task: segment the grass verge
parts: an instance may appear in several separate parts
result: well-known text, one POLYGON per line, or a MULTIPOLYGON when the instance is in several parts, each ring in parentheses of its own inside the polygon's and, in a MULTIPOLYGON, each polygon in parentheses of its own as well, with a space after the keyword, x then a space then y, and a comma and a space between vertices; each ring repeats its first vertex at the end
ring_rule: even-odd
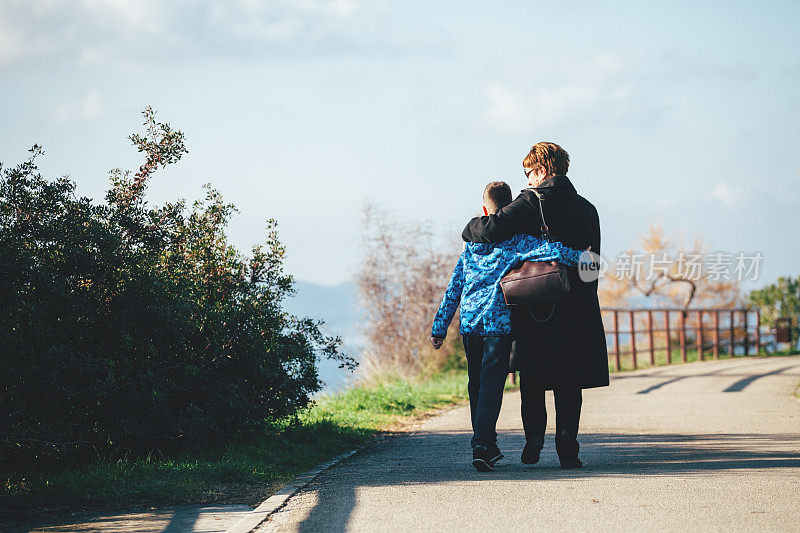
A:
POLYGON ((363 444, 385 432, 399 430, 437 408, 461 402, 467 398, 467 379, 465 370, 452 370, 418 381, 394 379, 371 385, 352 388, 340 393, 321 398, 295 420, 277 426, 258 438, 210 449, 195 450, 178 457, 166 458, 152 455, 144 458, 113 460, 99 460, 93 464, 30 476, 18 475, 6 477, 0 490, 0 509, 6 515, 17 517, 40 513, 100 509, 145 507, 194 503, 258 503, 294 476, 333 456, 363 444))

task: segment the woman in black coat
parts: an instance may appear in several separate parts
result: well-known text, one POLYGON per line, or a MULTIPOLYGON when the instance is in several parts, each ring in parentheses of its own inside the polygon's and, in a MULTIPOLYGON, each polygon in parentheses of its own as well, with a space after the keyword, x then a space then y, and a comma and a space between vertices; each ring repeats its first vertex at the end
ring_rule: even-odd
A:
MULTIPOLYGON (((541 323, 533 320, 528 309, 512 310, 512 329, 516 340, 511 367, 520 371, 523 422, 527 442, 522 459, 527 464, 536 463, 543 445, 546 419, 544 390, 554 390, 556 405, 556 446, 563 468, 579 468, 577 434, 582 397, 581 389, 609 385, 609 375, 606 342, 597 295, 597 280, 586 282, 581 280, 576 269, 568 268, 569 292, 557 301, 551 318, 541 323)), ((600 231, 597 210, 589 201, 579 195, 566 174, 570 156, 555 143, 540 143, 534 146, 524 162, 530 183, 541 195, 543 208, 552 239, 557 240, 574 249, 587 249, 590 245, 593 252, 600 254, 600 231)), ((466 242, 499 242, 519 233, 541 235, 542 220, 536 195, 529 189, 524 189, 514 201, 494 215, 476 217, 469 222, 461 235, 466 242)), ((531 308, 533 315, 542 319, 550 313, 552 303, 544 303, 531 308)))

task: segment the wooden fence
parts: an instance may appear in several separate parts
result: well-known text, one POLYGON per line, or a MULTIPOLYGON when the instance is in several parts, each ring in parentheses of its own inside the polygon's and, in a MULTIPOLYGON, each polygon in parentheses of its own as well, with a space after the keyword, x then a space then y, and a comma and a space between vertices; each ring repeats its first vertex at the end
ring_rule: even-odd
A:
POLYGON ((679 356, 681 361, 686 362, 691 352, 691 360, 703 360, 707 353, 716 360, 721 353, 728 355, 742 355, 757 354, 762 347, 760 313, 758 309, 736 308, 697 308, 693 309, 671 308, 648 309, 644 308, 622 308, 600 307, 605 329, 610 363, 618 370, 624 367, 634 369, 642 366, 642 358, 646 356, 650 365, 671 363, 679 356))

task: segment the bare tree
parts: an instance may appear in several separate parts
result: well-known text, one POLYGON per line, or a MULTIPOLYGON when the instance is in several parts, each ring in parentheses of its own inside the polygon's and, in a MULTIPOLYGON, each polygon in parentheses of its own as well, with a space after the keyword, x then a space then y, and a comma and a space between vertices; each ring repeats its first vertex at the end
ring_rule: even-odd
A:
POLYGON ((626 280, 612 275, 606 275, 600 279, 598 287, 598 298, 601 306, 612 307, 625 307, 629 305, 630 300, 630 296, 632 292, 630 283, 626 280))
POLYGON ((627 257, 639 256, 643 259, 623 276, 619 276, 619 264, 612 264, 600 287, 600 298, 604 305, 618 306, 627 304, 631 294, 636 293, 654 299, 657 303, 686 309, 694 304, 718 307, 733 307, 741 303, 741 293, 739 281, 715 274, 713 265, 701 258, 713 258, 709 245, 700 238, 696 238, 691 248, 687 247, 679 235, 667 236, 661 225, 651 225, 639 238, 641 249, 638 254, 631 250, 626 252, 627 257))
POLYGON ((365 203, 363 218, 363 245, 364 259, 357 280, 369 347, 363 358, 361 366, 369 376, 422 374, 440 368, 459 340, 456 318, 450 328, 444 348, 438 352, 429 345, 430 330, 433 318, 459 253, 457 242, 449 246, 437 246, 428 222, 401 222, 391 217, 389 213, 369 203, 365 203))

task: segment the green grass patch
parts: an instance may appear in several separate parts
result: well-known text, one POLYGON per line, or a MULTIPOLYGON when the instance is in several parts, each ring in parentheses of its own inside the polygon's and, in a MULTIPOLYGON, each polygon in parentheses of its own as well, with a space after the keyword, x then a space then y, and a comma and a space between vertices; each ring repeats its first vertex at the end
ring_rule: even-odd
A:
MULTIPOLYGON (((366 387, 351 388, 341 393, 321 399, 316 406, 302 415, 303 423, 329 421, 341 425, 368 430, 386 429, 413 416, 444 406, 468 399, 466 370, 457 370, 438 374, 424 380, 414 380, 392 379, 366 387)), ((516 388, 509 379, 506 383, 506 390, 516 388)))
POLYGON ((352 388, 336 394, 319 398, 313 406, 299 414, 296 420, 286 421, 256 438, 219 447, 188 451, 177 457, 148 456, 143 458, 103 459, 87 465, 31 475, 19 474, 6 476, 0 489, 0 510, 17 515, 29 515, 37 512, 221 502, 258 503, 294 476, 333 456, 368 442, 385 429, 394 429, 436 408, 460 402, 467 398, 467 378, 464 369, 437 374, 423 380, 392 379, 371 385, 352 388))
POLYGON ((393 379, 374 384, 370 386, 352 388, 340 393, 320 399, 314 407, 301 414, 304 423, 329 421, 341 425, 368 430, 379 430, 390 426, 412 415, 449 404, 455 403, 467 398, 466 372, 452 372, 436 375, 430 379, 416 381, 393 379))
POLYGON ((231 443, 214 449, 198 450, 169 458, 154 456, 113 460, 103 459, 88 465, 32 475, 15 475, 7 478, 2 489, 2 509, 13 514, 29 514, 41 511, 55 511, 217 502, 255 503, 259 497, 273 491, 289 478, 323 460, 360 444, 369 436, 368 432, 352 427, 344 427, 321 421, 278 428, 248 442, 231 443))

